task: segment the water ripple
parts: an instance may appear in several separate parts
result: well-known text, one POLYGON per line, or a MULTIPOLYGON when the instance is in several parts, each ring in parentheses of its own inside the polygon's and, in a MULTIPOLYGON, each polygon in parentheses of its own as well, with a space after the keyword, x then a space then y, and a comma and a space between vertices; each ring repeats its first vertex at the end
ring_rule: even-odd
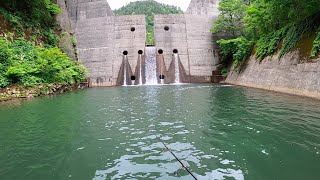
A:
POLYGON ((299 179, 320 179, 319 174, 315 173, 320 163, 320 103, 309 99, 276 93, 232 86, 190 85, 178 85, 174 86, 145 86, 90 89, 55 97, 39 99, 22 103, 16 106, 0 109, 1 124, 0 129, 0 164, 6 164, 0 168, 0 179, 24 179, 28 180, 43 179, 53 180, 66 179, 166 179, 193 179, 185 170, 179 170, 181 166, 164 146, 161 141, 165 143, 199 179, 207 180, 216 179, 234 179, 238 180, 251 179, 280 179, 284 180, 299 179))

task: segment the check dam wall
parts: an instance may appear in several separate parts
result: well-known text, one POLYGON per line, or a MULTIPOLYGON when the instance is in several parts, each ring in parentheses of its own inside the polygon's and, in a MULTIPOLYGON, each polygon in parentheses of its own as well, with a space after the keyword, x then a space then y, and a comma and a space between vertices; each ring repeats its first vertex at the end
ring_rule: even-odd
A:
POLYGON ((66 5, 71 21, 71 25, 77 41, 76 49, 78 58, 88 70, 90 74, 88 80, 89 86, 106 86, 148 84, 150 82, 158 84, 185 83, 200 83, 212 81, 212 72, 216 70, 216 66, 219 62, 218 49, 217 45, 213 42, 215 38, 210 32, 212 25, 218 14, 218 0, 192 0, 187 11, 183 14, 175 15, 155 15, 154 23, 155 33, 155 47, 148 47, 146 44, 146 23, 144 15, 115 16, 106 0, 67 0, 66 5))

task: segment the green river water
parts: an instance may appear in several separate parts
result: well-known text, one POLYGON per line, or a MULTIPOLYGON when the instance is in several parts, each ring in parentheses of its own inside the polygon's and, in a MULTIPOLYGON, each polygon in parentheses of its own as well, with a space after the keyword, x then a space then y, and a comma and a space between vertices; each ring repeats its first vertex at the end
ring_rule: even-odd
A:
POLYGON ((181 166, 164 147, 159 138, 187 165, 198 179, 220 180, 224 179, 249 180, 320 180, 320 102, 311 99, 247 88, 215 85, 173 85, 171 86, 147 86, 95 88, 72 92, 61 95, 38 98, 28 101, 0 104, 0 180, 52 180, 157 179, 165 180, 178 179, 194 179, 184 170, 178 170, 181 166))

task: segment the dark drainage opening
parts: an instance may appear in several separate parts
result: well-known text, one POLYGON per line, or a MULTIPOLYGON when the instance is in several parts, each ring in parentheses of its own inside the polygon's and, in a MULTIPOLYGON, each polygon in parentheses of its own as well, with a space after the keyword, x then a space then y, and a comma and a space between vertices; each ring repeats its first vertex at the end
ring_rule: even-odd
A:
POLYGON ((137 79, 136 78, 135 76, 131 76, 131 80, 133 81, 137 79))
POLYGON ((131 31, 134 32, 135 31, 135 27, 131 27, 131 31))
POLYGON ((165 31, 168 31, 169 29, 168 25, 167 27, 166 25, 164 28, 165 31))
POLYGON ((140 50, 139 49, 138 54, 142 55, 140 54, 143 54, 143 52, 144 51, 140 50))
POLYGON ((161 49, 159 49, 158 52, 159 54, 163 54, 163 50, 161 49))
POLYGON ((175 53, 178 53, 178 51, 179 50, 175 49, 174 48, 173 53, 177 54, 175 53))
POLYGON ((128 51, 123 51, 123 55, 128 55, 128 51))
POLYGON ((164 75, 160 75, 159 77, 160 79, 164 79, 166 77, 164 75))

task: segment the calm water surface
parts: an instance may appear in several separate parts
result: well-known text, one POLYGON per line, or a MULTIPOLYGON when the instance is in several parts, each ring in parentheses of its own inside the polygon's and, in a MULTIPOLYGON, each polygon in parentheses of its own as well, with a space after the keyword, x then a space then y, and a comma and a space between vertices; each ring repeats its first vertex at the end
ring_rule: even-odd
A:
POLYGON ((11 105, 7 104, 0 105, 0 180, 54 180, 153 179, 169 180, 174 179, 193 179, 185 170, 178 170, 181 166, 163 146, 158 137, 186 164, 199 179, 276 180, 320 180, 320 102, 305 98, 252 89, 228 86, 194 85, 182 85, 180 86, 146 86, 103 88, 90 89, 54 96, 40 98, 11 105))

